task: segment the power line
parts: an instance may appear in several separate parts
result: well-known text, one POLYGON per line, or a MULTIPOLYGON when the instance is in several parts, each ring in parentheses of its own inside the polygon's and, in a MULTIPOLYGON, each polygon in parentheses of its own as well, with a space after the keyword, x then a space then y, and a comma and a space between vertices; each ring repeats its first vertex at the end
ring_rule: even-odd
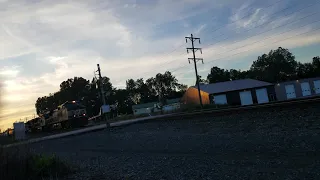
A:
MULTIPOLYGON (((316 31, 320 29, 320 27, 318 28, 317 28, 313 30, 306 32, 294 35, 287 38, 272 42, 275 43, 276 43, 290 39, 294 37, 299 36, 310 33, 316 31)), ((209 61, 208 62, 209 64, 213 62, 214 61, 223 59, 232 57, 236 55, 240 55, 239 54, 253 50, 255 49, 253 48, 248 50, 247 50, 234 54, 224 57, 216 59, 209 61)), ((263 47, 269 45, 267 44, 262 45, 264 46, 260 46, 258 47, 263 47)), ((184 72, 180 73, 175 74, 177 75, 184 74, 184 72)), ((319 19, 318 22, 320 21, 319 19)), ((251 43, 250 45, 252 45, 251 43)))
POLYGON ((203 59, 201 58, 196 58, 195 56, 195 52, 199 50, 200 50, 200 51, 202 55, 202 49, 200 48, 195 48, 194 45, 195 40, 198 40, 200 45, 201 41, 200 43, 200 38, 196 38, 192 36, 194 35, 192 33, 190 37, 185 37, 186 39, 186 44, 189 38, 190 42, 191 40, 192 46, 191 48, 187 48, 187 53, 189 53, 189 50, 192 50, 193 56, 193 58, 188 58, 189 63, 190 65, 190 60, 193 60, 194 64, 195 71, 196 77, 196 82, 198 89, 199 100, 200 102, 201 108, 203 108, 202 100, 201 95, 200 89, 199 78, 197 68, 197 63, 198 61, 202 61, 203 64, 203 59))
MULTIPOLYGON (((222 28, 232 24, 238 21, 250 16, 254 14, 254 12, 251 14, 249 14, 244 16, 239 19, 232 21, 212 31, 213 32, 214 32, 222 28)), ((266 9, 277 4, 278 3, 283 1, 284 0, 280 0, 276 1, 276 2, 269 5, 263 8, 260 9, 266 9)), ((165 53, 168 55, 174 52, 183 46, 184 45, 183 43, 178 47, 176 48, 172 51, 168 53, 165 53)), ((249 11, 254 9, 256 8, 251 8, 247 11, 245 12, 249 12, 249 11)), ((232 16, 236 14, 238 13, 236 12, 231 15, 232 16)), ((159 26, 160 25, 156 25, 155 27, 159 26)), ((210 11, 211 11, 211 9, 207 10, 210 11)), ((214 17, 213 15, 212 17, 214 17)), ((132 32, 131 30, 130 32, 132 32)))
MULTIPOLYGON (((243 19, 252 15, 253 13, 254 15, 254 11, 252 14, 249 14, 242 17, 241 18, 226 24, 212 31, 213 32, 214 32, 222 28, 232 24, 243 19)), ((280 2, 284 0, 280 0, 267 6, 261 9, 265 9, 275 5, 280 2)), ((185 44, 181 44, 180 46, 176 48, 172 51, 168 53, 165 54, 168 55, 174 52, 183 46, 185 44)), ((165 63, 171 62, 169 63, 176 61, 174 60, 170 60, 172 61, 168 61, 165 63)), ((249 8, 251 9, 246 12, 248 12, 253 9, 256 9, 254 8, 249 8)), ((236 14, 238 13, 233 13, 232 16, 236 14)), ((284 10, 283 8, 282 12, 284 10)), ((202 33, 204 33, 203 31, 202 33)))
MULTIPOLYGON (((165 54, 168 55, 169 55, 174 52, 178 49, 183 46, 183 44, 179 46, 169 53, 165 54)), ((261 26, 265 24, 269 24, 275 21, 270 21, 272 22, 265 23, 261 25, 255 26, 255 27, 248 30, 248 31, 261 26)), ((178 59, 174 59, 174 60, 164 62, 164 64, 167 64, 165 65, 172 63, 176 61, 178 59)), ((226 24, 227 25, 234 23, 242 19, 247 16, 245 16, 240 19, 239 19, 236 21, 226 24)), ((294 7, 292 6, 285 8, 280 11, 283 11, 287 9, 294 7)), ((145 72, 142 74, 147 74, 151 72, 154 72, 154 70, 152 71, 145 72)), ((308 6, 298 10, 299 11, 300 11, 308 7, 310 6, 308 6)), ((179 68, 177 69, 176 69, 170 72, 174 72, 179 69, 181 68, 179 68)), ((275 5, 273 4, 270 5, 266 7, 265 8, 275 5)), ((294 13, 290 13, 284 16, 287 16, 294 13)), ((255 36, 253 36, 249 37, 246 39, 251 38, 255 36)), ((282 26, 278 26, 278 27, 272 29, 275 29, 280 27, 282 26)), ((215 31, 219 29, 221 29, 221 27, 215 30, 213 31, 215 31)), ((278 12, 274 13, 272 14, 275 14, 280 13, 278 12)), ((158 69, 162 67, 157 67, 157 69, 158 69)), ((264 31, 263 33, 264 33, 268 31, 264 31)), ((207 47, 211 45, 213 44, 208 45, 207 47)), ((277 3, 280 2, 279 0, 277 3)), ((289 24, 284 24, 286 25, 290 24, 288 23, 289 24)), ((181 55, 184 53, 179 54, 181 55)), ((294 12, 295 13, 298 11, 294 12)), ((294 22, 289 22, 292 23, 294 22)), ((232 51, 235 49, 231 50, 232 51)), ((260 34, 262 34, 261 32, 260 34)), ((257 35, 259 35, 258 33, 257 35)), ((183 67, 185 67, 184 65, 183 67)))
MULTIPOLYGON (((223 27, 230 25, 247 17, 253 14, 248 14, 250 15, 246 15, 235 21, 233 21, 214 30, 211 32, 214 32, 222 28, 223 27)), ((163 63, 162 68, 165 65, 172 64, 170 63, 176 62, 177 59, 172 59, 174 60, 170 60, 163 63)), ((261 9, 266 9, 284 0, 280 0, 275 3, 270 4, 270 5, 263 8, 261 9)), ((168 53, 165 55, 164 56, 171 54, 181 47, 183 46, 183 44, 179 46, 169 53, 168 53)), ((152 72, 157 69, 161 68, 162 67, 157 67, 157 68, 150 71, 144 72, 142 75, 142 76, 150 73, 151 72, 152 72)), ((297 5, 295 5, 293 6, 292 6, 282 9, 279 11, 273 14, 276 14, 287 9, 289 9, 295 6, 297 5)), ((262 25, 260 25, 255 27, 251 29, 248 30, 251 30, 260 26, 262 25)), ((179 56, 185 53, 182 53, 177 56, 179 56)), ((303 8, 299 10, 297 11, 299 11, 303 9, 305 8, 303 8)), ((268 23, 274 22, 275 21, 272 21, 268 23)), ((248 12, 251 10, 246 11, 248 12)), ((237 13, 232 14, 234 15, 237 13)), ((253 9, 255 8, 250 8, 253 9)), ((202 33, 204 33, 203 31, 202 33)))
MULTIPOLYGON (((317 0, 317 2, 315 3, 313 3, 309 5, 298 10, 291 13, 287 14, 281 18, 286 17, 293 14, 303 10, 309 7, 318 3, 320 2, 317 0)), ((269 21, 264 23, 263 23, 254 27, 243 32, 241 33, 247 32, 253 29, 260 27, 264 25, 270 24, 271 23, 275 21, 269 21)), ((297 5, 293 5, 293 6, 288 7, 280 10, 270 15, 273 15, 278 14, 278 13, 292 8, 296 6, 297 5)), ((222 42, 221 41, 229 39, 230 37, 225 38, 227 39, 223 39, 217 42, 214 43, 222 42)), ((255 20, 257 21, 253 21, 252 23, 258 22, 260 20, 255 20)), ((225 33, 224 33, 219 36, 225 35, 225 33)), ((239 27, 238 27, 234 29, 239 29, 239 27)), ((216 37, 212 38, 215 39, 215 38, 216 37)))
MULTIPOLYGON (((241 18, 226 24, 212 31, 213 32, 214 32, 222 28, 232 24, 238 21, 242 20, 247 17, 252 16, 250 15, 254 14, 254 12, 251 14, 249 14, 242 17, 241 18)), ((267 6, 261 9, 265 9, 275 5, 280 2, 284 0, 280 0, 267 6)), ((168 55, 174 52, 183 46, 185 44, 181 44, 180 46, 176 48, 172 51, 166 54, 168 55)), ((256 9, 254 8, 249 8, 251 9, 246 12, 248 12, 253 9, 256 9)), ((232 16, 236 14, 238 13, 233 13, 232 16)), ((284 9, 280 11, 286 10, 284 9)))
MULTIPOLYGON (((219 54, 218 55, 224 54, 241 48, 248 46, 248 45, 243 45, 245 46, 238 47, 219 54)), ((257 34, 257 35, 252 36, 248 38, 233 42, 231 43, 235 44, 234 43, 249 39, 255 36, 260 35, 266 32, 267 32, 266 30, 265 32, 257 34)), ((305 18, 316 14, 320 12, 316 12, 310 15, 305 16, 295 21, 294 22, 298 22, 300 20, 305 18)), ((253 43, 249 44, 249 45, 256 44, 254 43, 260 42, 266 39, 268 39, 274 35, 272 35, 267 38, 265 38, 261 40, 256 41, 253 43)), ((301 26, 300 28, 317 22, 320 20, 316 20, 318 21, 315 21, 311 23, 301 26)), ((291 30, 283 32, 279 34, 276 35, 278 35, 289 32, 293 30, 294 30, 296 29, 291 29, 291 30)), ((181 66, 183 67, 180 67, 170 72, 172 72, 176 71, 186 66, 181 66)), ((285 24, 278 27, 276 28, 280 28, 279 27, 293 23, 293 22, 292 22, 285 24)), ((223 46, 218 46, 221 47, 225 47, 223 46)), ((272 29, 277 29, 275 28, 274 28, 272 29)), ((209 46, 208 44, 207 48, 209 46)), ((267 30, 269 31, 271 30, 267 30)))
MULTIPOLYGON (((256 12, 254 12, 251 14, 246 15, 239 19, 235 21, 229 23, 224 26, 217 28, 211 32, 215 32, 223 27, 230 25, 238 21, 250 16, 254 14, 256 12)), ((270 7, 274 5, 275 5, 280 2, 284 0, 280 0, 276 2, 269 5, 269 6, 262 8, 265 9, 270 7)), ((232 14, 234 15, 237 13, 232 14)), ((256 9, 254 8, 253 8, 251 9, 256 9)))
MULTIPOLYGON (((236 20, 230 22, 215 29, 210 32, 215 32, 220 29, 222 29, 222 28, 237 22, 238 21, 242 20, 254 14, 256 12, 252 12, 254 13, 248 14, 236 20)), ((275 5, 280 2, 284 0, 278 0, 278 1, 267 6, 263 8, 260 9, 266 9, 270 7, 275 5)), ((251 10, 255 9, 257 8, 249 8, 251 9, 246 12, 249 12, 251 10)), ((237 12, 236 12, 231 15, 232 16, 233 16, 237 14, 237 12)))
MULTIPOLYGON (((278 26, 269 30, 263 32, 259 32, 261 33, 256 35, 258 35, 262 34, 266 32, 268 32, 272 30, 280 27, 285 26, 292 23, 296 22, 298 21, 292 21, 292 22, 278 26)), ((293 14, 309 7, 315 4, 319 3, 318 1, 317 3, 311 4, 310 5, 292 13, 288 14, 285 16, 284 17, 288 16, 289 15, 293 14)), ((246 30, 249 31, 258 27, 269 24, 275 21, 270 21, 265 23, 264 23, 260 25, 254 27, 254 28, 246 30)), ((227 38, 221 40, 217 42, 209 44, 210 45, 206 45, 209 46, 225 40, 229 39, 231 37, 227 37, 227 38)), ((310 15, 311 16, 318 13, 319 12, 315 12, 315 13, 310 15)), ((306 18, 310 16, 309 15, 304 17, 302 19, 306 18)), ((252 36, 249 38, 253 37, 255 36, 252 36)), ((297 19, 300 20, 301 20, 301 19, 297 19)))

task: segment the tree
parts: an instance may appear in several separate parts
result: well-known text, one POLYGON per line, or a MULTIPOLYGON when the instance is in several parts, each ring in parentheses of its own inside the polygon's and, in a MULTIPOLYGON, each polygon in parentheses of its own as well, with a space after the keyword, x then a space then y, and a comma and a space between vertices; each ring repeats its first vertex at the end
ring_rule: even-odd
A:
POLYGON ((256 61, 253 62, 249 70, 245 71, 238 70, 232 69, 228 70, 222 69, 216 66, 212 67, 210 72, 207 77, 207 81, 210 83, 214 83, 226 81, 231 80, 245 79, 250 78, 274 83, 282 81, 293 80, 303 78, 307 78, 316 77, 320 76, 320 57, 318 56, 313 58, 313 61, 310 63, 301 63, 296 61, 295 58, 289 50, 281 47, 275 50, 271 50, 268 54, 264 54, 258 57, 256 61))
POLYGON ((296 73, 298 78, 307 78, 314 77, 316 73, 315 74, 315 70, 312 64, 313 63, 300 63, 300 61, 297 65, 296 73))
POLYGON ((62 91, 68 89, 72 87, 73 79, 69 79, 65 81, 63 81, 60 85, 60 91, 62 91))
MULTIPOLYGON (((113 89, 112 83, 110 82, 110 78, 103 76, 105 77, 100 78, 102 79, 102 83, 104 91, 109 92, 111 92, 113 89)), ((97 82, 100 86, 100 80, 99 80, 97 82)))
POLYGON ((143 78, 141 78, 136 80, 136 91, 139 95, 141 104, 142 103, 147 103, 155 100, 154 96, 152 92, 152 89, 150 89, 147 83, 148 82, 144 82, 143 78))
POLYGON ((269 82, 273 82, 273 83, 281 81, 292 80, 297 78, 296 73, 297 66, 298 64, 291 52, 290 53, 288 49, 285 49, 281 47, 280 47, 276 50, 271 50, 268 54, 264 54, 261 56, 259 56, 257 60, 253 62, 252 66, 251 66, 250 70, 254 78, 260 80, 269 82))
POLYGON ((141 103, 145 103, 157 101, 165 101, 165 99, 178 96, 178 94, 176 93, 179 88, 182 88, 175 77, 171 74, 172 73, 168 71, 163 74, 159 73, 154 77, 149 78, 145 81, 141 78, 136 80, 130 79, 126 81, 126 89, 129 93, 131 100, 136 104, 141 103))
POLYGON ((230 80, 230 72, 228 70, 222 69, 216 66, 215 66, 211 68, 210 72, 207 77, 207 81, 210 83, 214 83, 228 81, 230 80))
POLYGON ((320 57, 318 56, 316 57, 314 57, 312 63, 313 68, 314 70, 314 75, 316 76, 320 76, 320 57))
POLYGON ((186 91, 188 87, 187 85, 183 84, 178 84, 177 87, 178 92, 184 92, 182 93, 186 92, 186 91))
POLYGON ((154 77, 156 78, 149 78, 147 81, 150 89, 153 94, 158 97, 159 102, 160 102, 163 104, 165 104, 167 98, 175 92, 179 86, 178 80, 168 71, 167 71, 163 74, 159 73, 154 77))
POLYGON ((245 79, 250 78, 250 74, 249 71, 244 71, 232 69, 230 69, 229 74, 230 80, 234 80, 245 79))
POLYGON ((138 93, 137 86, 136 82, 132 79, 130 79, 126 81, 126 89, 128 92, 132 102, 135 102, 133 103, 138 104, 140 101, 140 94, 138 93))
MULTIPOLYGON (((202 79, 202 76, 198 75, 199 83, 208 83, 207 79, 202 79)), ((195 85, 196 85, 196 84, 195 83, 195 85)))
MULTIPOLYGON (((95 112, 94 108, 99 109, 101 105, 101 101, 99 101, 97 95, 98 91, 99 90, 95 88, 95 82, 94 81, 91 83, 87 80, 81 77, 73 77, 75 78, 70 78, 60 84, 60 89, 59 91, 54 93, 50 93, 49 96, 39 97, 36 102, 35 104, 36 110, 38 115, 48 110, 52 110, 57 108, 57 106, 67 101, 77 100, 82 102, 87 108, 87 114, 90 114, 95 112), (94 106, 92 109, 92 103, 99 106, 99 107, 94 106)), ((106 77, 104 79, 104 85, 109 86, 109 90, 112 85, 108 80, 110 79, 106 77)))
POLYGON ((134 104, 131 99, 129 93, 126 89, 116 89, 113 98, 115 99, 115 103, 117 107, 118 112, 122 114, 132 114, 132 105, 134 104))

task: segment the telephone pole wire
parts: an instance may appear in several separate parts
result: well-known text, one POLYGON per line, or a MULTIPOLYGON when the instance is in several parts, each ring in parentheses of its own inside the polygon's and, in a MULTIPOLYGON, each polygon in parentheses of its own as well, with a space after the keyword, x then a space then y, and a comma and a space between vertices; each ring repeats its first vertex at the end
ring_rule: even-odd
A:
POLYGON ((195 48, 194 45, 195 40, 198 40, 199 44, 201 44, 200 38, 196 38, 192 36, 194 35, 192 33, 190 37, 185 37, 186 39, 186 43, 188 42, 188 38, 190 40, 192 44, 192 48, 187 48, 187 53, 189 53, 189 50, 192 50, 193 54, 193 58, 188 58, 189 63, 190 65, 190 60, 194 62, 195 71, 196 77, 196 82, 198 89, 199 99, 201 107, 202 109, 203 107, 203 106, 201 94, 200 88, 199 79, 197 68, 197 63, 198 61, 202 61, 202 65, 203 63, 203 58, 196 58, 195 53, 197 50, 201 50, 200 51, 202 55, 202 49, 200 48, 195 48))

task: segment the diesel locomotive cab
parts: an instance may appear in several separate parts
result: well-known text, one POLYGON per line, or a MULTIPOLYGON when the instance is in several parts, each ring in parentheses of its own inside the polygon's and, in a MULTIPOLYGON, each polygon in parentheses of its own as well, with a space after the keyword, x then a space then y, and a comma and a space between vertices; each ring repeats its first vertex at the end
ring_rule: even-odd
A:
POLYGON ((62 128, 70 128, 85 126, 88 124, 88 118, 86 114, 86 110, 85 106, 84 106, 78 102, 74 101, 68 101, 57 107, 59 108, 56 109, 48 112, 44 114, 43 118, 44 122, 43 130, 50 130, 57 125, 60 124, 62 128))
POLYGON ((76 101, 74 101, 68 102, 70 101, 66 102, 59 107, 60 109, 59 114, 60 118, 64 119, 68 119, 69 120, 65 123, 62 123, 62 126, 68 126, 75 127, 84 126, 88 124, 88 118, 86 114, 86 109, 83 105, 76 101))

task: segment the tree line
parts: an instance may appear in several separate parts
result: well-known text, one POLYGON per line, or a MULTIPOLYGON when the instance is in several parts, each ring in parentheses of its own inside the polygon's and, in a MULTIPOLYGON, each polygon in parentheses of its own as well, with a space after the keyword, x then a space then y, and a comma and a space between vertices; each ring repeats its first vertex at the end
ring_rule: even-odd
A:
POLYGON ((258 57, 252 64, 249 70, 244 71, 233 69, 228 70, 226 69, 222 69, 216 66, 212 67, 206 79, 200 79, 200 82, 205 83, 213 83, 233 80, 250 78, 268 82, 272 83, 276 83, 286 81, 307 78, 316 77, 320 76, 320 57, 318 56, 313 58, 312 62, 302 63, 295 60, 295 56, 287 49, 280 47, 275 50, 271 50, 268 54, 264 54, 258 57))
MULTIPOLYGON (((203 83, 211 83, 250 78, 275 83, 283 81, 314 77, 320 76, 320 60, 319 56, 313 58, 312 62, 302 63, 295 60, 295 56, 287 49, 280 47, 275 50, 271 50, 268 54, 264 54, 258 57, 252 64, 249 70, 244 71, 233 69, 222 69, 216 66, 212 67, 206 79, 199 77, 199 81, 203 83)), ((116 106, 118 113, 125 114, 132 114, 132 105, 142 103, 154 102, 156 101, 165 104, 167 99, 182 97, 187 87, 186 85, 179 83, 175 76, 173 76, 171 72, 167 71, 164 73, 159 73, 154 77, 149 78, 145 80, 142 78, 136 80, 132 79, 126 80, 126 89, 119 89, 114 87, 108 77, 102 77, 102 85, 105 92, 107 104, 112 104, 116 106)), ((90 81, 80 77, 74 77, 60 83, 60 90, 54 93, 50 93, 49 96, 39 97, 35 104, 36 110, 38 115, 47 110, 52 110, 66 101, 79 100, 87 107, 87 115, 93 116, 98 114, 102 103, 100 89, 100 80, 94 78, 90 81)))
POLYGON ((106 98, 106 103, 109 104, 115 105, 118 113, 125 114, 132 114, 132 105, 141 103, 145 103, 157 101, 164 103, 166 99, 176 98, 181 97, 186 90, 187 86, 179 83, 175 76, 174 76, 168 71, 163 74, 159 73, 154 77, 148 78, 146 81, 142 78, 136 80, 132 79, 126 80, 126 89, 119 89, 113 86, 109 78, 103 76, 101 80, 93 78, 91 81, 84 79, 86 78, 78 77, 70 78, 60 84, 60 90, 54 93, 50 93, 49 96, 39 97, 35 104, 36 110, 38 115, 46 111, 55 109, 59 105, 67 101, 80 100, 86 107, 88 116, 93 116, 99 113, 102 102, 100 87, 101 83, 104 90, 104 94, 106 98))

